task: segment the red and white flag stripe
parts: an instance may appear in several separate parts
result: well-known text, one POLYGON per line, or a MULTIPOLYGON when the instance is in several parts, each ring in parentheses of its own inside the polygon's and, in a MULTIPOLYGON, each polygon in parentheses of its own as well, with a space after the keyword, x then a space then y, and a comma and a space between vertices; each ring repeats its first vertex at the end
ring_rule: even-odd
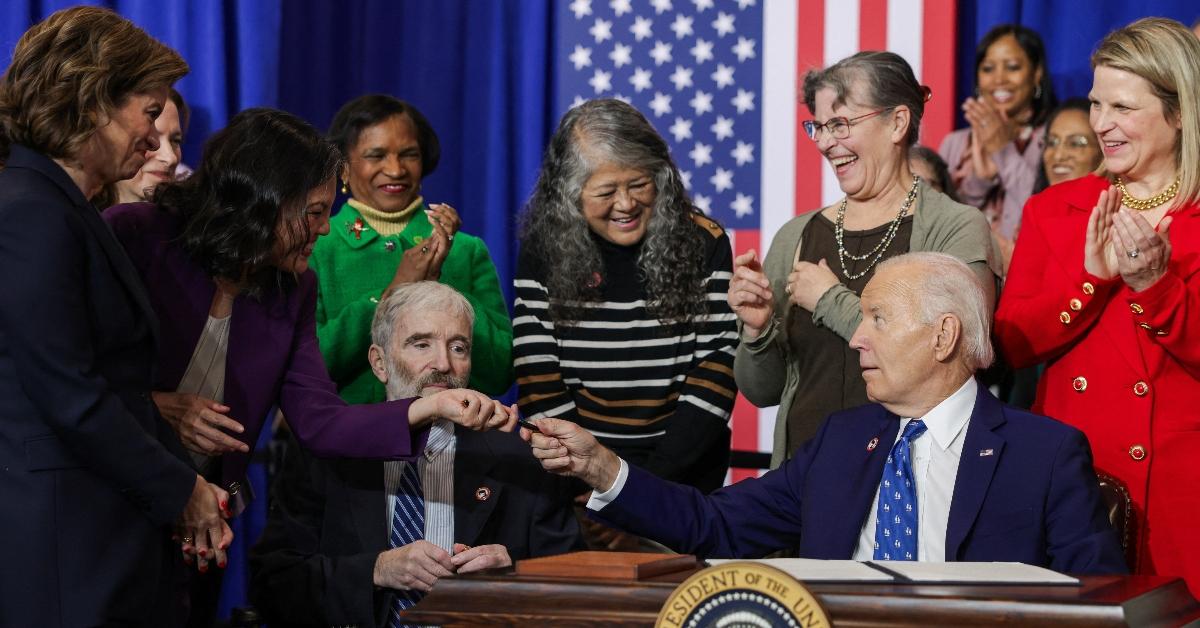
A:
MULTIPOLYGON (((824 0, 802 3, 795 0, 765 0, 764 7, 763 59, 761 220, 759 230, 741 229, 732 232, 735 256, 753 248, 763 255, 773 235, 791 216, 836 202, 842 196, 833 172, 806 136, 799 122, 810 116, 800 93, 804 74, 811 68, 825 67, 860 50, 890 50, 905 57, 919 80, 934 92, 922 122, 922 143, 936 148, 954 123, 954 45, 956 33, 956 0, 824 0)), ((777 408, 756 408, 739 395, 732 418, 733 450, 771 452, 777 408)), ((731 482, 755 475, 753 470, 733 469, 731 482)))

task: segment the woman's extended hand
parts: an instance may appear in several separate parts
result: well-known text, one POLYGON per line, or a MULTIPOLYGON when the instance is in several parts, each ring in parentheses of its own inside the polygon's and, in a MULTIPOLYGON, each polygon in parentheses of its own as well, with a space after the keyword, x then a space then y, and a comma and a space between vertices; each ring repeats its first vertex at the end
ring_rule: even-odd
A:
POLYGON ((468 389, 459 388, 446 390, 415 400, 409 407, 408 415, 410 426, 419 428, 436 419, 448 420, 465 428, 477 431, 496 430, 508 432, 515 428, 518 416, 517 405, 506 406, 482 393, 468 389))
POLYGON ((1166 272, 1171 252, 1171 245, 1169 241, 1169 228, 1173 218, 1169 216, 1163 218, 1157 232, 1144 217, 1126 208, 1122 208, 1114 215, 1113 228, 1114 248, 1120 252, 1117 256, 1117 269, 1123 280, 1134 292, 1139 292, 1148 288, 1158 281, 1166 272))
POLYGON ((727 294, 727 300, 730 307, 743 323, 742 336, 748 340, 752 340, 760 336, 770 322, 773 315, 773 293, 768 280, 757 257, 756 251, 750 250, 734 259, 734 270, 727 294))
POLYGON ((218 402, 192 394, 156 391, 152 393, 152 398, 160 413, 177 432, 185 448, 196 453, 213 456, 236 451, 245 453, 249 451, 249 446, 226 433, 223 429, 239 434, 244 432, 244 426, 227 416, 230 408, 218 402))
POLYGON ((1118 273, 1118 248, 1113 239, 1113 229, 1114 219, 1121 205, 1121 196, 1115 185, 1102 192, 1089 218, 1086 230, 1084 258, 1084 267, 1087 272, 1103 280, 1113 279, 1118 273))

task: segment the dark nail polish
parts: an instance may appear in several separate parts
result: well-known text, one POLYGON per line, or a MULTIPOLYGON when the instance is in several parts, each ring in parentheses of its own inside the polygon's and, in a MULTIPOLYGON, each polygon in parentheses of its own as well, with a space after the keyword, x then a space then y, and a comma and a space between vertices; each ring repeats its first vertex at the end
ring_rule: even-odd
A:
POLYGON ((206 565, 202 565, 198 567, 198 571, 201 573, 206 573, 207 571, 207 567, 206 565))
POLYGON ((200 556, 201 557, 203 558, 207 556, 207 551, 203 549, 202 549, 198 552, 200 556))
POLYGON ((219 568, 223 569, 226 567, 226 563, 224 562, 219 562, 218 565, 219 568))

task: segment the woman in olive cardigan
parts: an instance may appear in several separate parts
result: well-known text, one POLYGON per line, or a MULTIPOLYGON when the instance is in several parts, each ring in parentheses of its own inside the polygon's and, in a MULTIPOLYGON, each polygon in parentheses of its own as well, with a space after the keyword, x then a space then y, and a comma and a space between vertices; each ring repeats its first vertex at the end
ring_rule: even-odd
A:
POLYGON ((385 400, 384 388, 372 374, 365 358, 370 342, 370 326, 377 303, 390 287, 411 281, 435 280, 454 288, 466 297, 476 311, 472 351, 475 365, 469 387, 494 395, 506 392, 512 381, 511 361, 512 327, 495 268, 482 239, 457 232, 460 221, 455 211, 447 205, 427 205, 420 195, 420 180, 435 169, 441 154, 437 136, 423 115, 407 103, 386 95, 367 95, 347 103, 335 116, 329 134, 347 159, 341 178, 343 191, 351 197, 331 221, 331 236, 319 239, 309 263, 318 275, 317 334, 329 372, 347 403, 365 403, 385 400))

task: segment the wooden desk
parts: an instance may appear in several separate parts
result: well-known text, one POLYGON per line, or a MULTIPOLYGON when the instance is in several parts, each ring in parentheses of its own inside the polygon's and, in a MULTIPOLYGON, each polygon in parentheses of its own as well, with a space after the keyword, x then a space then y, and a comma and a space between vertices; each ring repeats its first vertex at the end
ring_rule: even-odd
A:
MULTIPOLYGON (((1055 628, 1119 626, 1178 626, 1193 622, 1200 625, 1200 606, 1180 579, 1142 576, 1124 577, 1096 576, 1082 578, 1082 587, 961 586, 814 584, 810 586, 836 626, 998 625, 1051 626, 1055 628)), ((440 580, 431 593, 405 616, 416 623, 450 626, 471 626, 652 627, 660 609, 676 585, 693 572, 687 571, 638 582, 525 577, 502 571, 440 580)))

